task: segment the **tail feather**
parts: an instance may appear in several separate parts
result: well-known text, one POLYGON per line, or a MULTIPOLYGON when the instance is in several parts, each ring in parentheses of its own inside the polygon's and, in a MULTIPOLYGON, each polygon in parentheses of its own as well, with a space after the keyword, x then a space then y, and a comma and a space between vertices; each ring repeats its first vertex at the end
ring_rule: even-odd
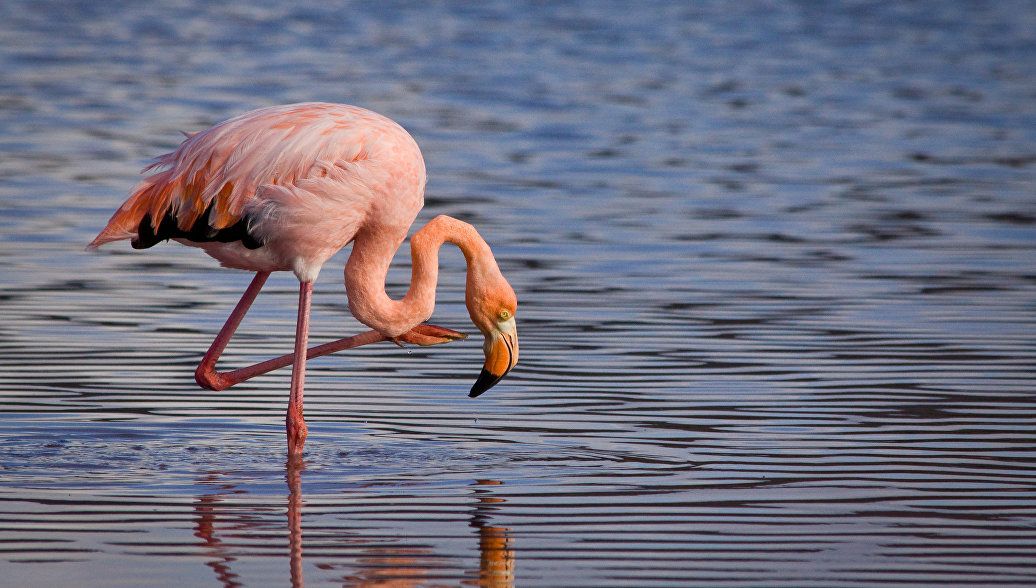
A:
POLYGON ((140 182, 131 195, 113 215, 105 227, 86 248, 92 249, 109 242, 125 239, 132 239, 138 236, 141 222, 150 215, 152 228, 157 229, 156 219, 159 221, 165 216, 171 205, 171 197, 169 185, 161 180, 162 172, 140 182))
POLYGON ((139 198, 131 198, 113 214, 108 223, 86 248, 92 249, 107 243, 124 239, 131 239, 137 236, 140 223, 144 216, 148 212, 146 202, 141 203, 139 198))
MULTIPOLYGON (((160 224, 171 212, 179 229, 186 231, 191 228, 206 211, 208 203, 198 197, 199 192, 193 184, 183 185, 181 178, 175 176, 175 170, 170 169, 156 173, 138 183, 127 200, 113 215, 106 226, 87 248, 95 248, 106 243, 119 240, 136 238, 140 232, 140 224, 146 220, 150 222, 152 232, 157 232, 160 224)), ((155 165, 168 164, 168 155, 156 161, 155 165)), ((202 171, 195 174, 195 184, 201 181, 202 171)))
MULTIPOLYGON (((134 248, 148 248, 162 241, 172 238, 182 238, 199 243, 212 241, 225 242, 241 241, 244 247, 254 249, 262 246, 263 240, 250 232, 249 217, 235 215, 229 209, 227 198, 214 198, 207 203, 199 198, 182 198, 183 190, 164 177, 167 172, 161 172, 141 182, 129 198, 111 218, 107 225, 86 248, 91 249, 112 241, 131 239, 134 248)), ((220 196, 231 190, 232 186, 228 182, 220 196)))

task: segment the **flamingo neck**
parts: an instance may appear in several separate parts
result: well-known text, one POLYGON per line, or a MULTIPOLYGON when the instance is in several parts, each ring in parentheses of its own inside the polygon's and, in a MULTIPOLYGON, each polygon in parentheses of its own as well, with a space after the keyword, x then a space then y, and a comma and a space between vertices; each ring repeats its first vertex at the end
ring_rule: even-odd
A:
POLYGON ((441 214, 429 222, 411 237, 412 277, 408 292, 401 300, 394 300, 385 292, 385 280, 393 255, 401 243, 402 238, 382 236, 364 231, 357 234, 345 272, 345 280, 350 310, 356 319, 386 336, 397 337, 429 319, 434 309, 436 287, 438 279, 438 252, 443 243, 452 243, 460 248, 466 260, 468 273, 467 290, 480 281, 477 277, 493 270, 499 273, 495 260, 488 245, 470 224, 441 214))

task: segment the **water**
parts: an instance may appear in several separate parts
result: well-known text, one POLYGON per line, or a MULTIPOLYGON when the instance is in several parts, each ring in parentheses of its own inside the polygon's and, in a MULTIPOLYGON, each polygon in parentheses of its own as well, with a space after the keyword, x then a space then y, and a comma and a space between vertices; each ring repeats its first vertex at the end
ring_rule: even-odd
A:
MULTIPOLYGON (((0 575, 22 588, 52 586, 519 585, 523 586, 1032 585, 1036 579, 1036 16, 1032 3, 637 3, 367 3, 328 7, 326 3, 32 2, 0 4, 0 575), (521 364, 503 383, 475 401, 465 397, 481 363, 480 337, 430 349, 373 346, 312 361, 306 386, 310 438, 303 468, 285 466, 283 430, 287 369, 216 394, 195 387, 192 370, 250 278, 175 243, 136 253, 124 244, 83 252, 151 158, 175 146, 181 136, 254 107, 308 99, 364 105, 401 121, 424 148, 431 178, 421 223, 440 213, 468 219, 488 238, 520 299, 521 364)), ((223 365, 238 365, 291 350, 296 285, 291 276, 274 276, 231 345, 223 365)), ((362 329, 348 316, 338 255, 316 284, 313 342, 330 340, 362 329)), ((445 253, 435 323, 471 332, 462 298, 464 260, 451 249, 445 253)), ((405 249, 390 276, 390 293, 401 296, 410 277, 405 249)))

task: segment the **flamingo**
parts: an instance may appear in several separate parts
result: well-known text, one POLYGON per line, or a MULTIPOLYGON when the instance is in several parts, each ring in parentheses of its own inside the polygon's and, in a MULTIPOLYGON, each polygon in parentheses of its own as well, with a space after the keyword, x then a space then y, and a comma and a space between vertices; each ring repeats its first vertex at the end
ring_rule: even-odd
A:
POLYGON ((497 383, 517 364, 516 294, 502 274, 488 244, 470 224, 440 214, 411 236, 412 278, 408 293, 398 301, 385 293, 385 279, 393 257, 423 205, 426 178, 423 157, 414 139, 397 123, 371 111, 351 105, 313 102, 269 107, 248 112, 186 137, 177 150, 159 157, 142 171, 161 169, 141 181, 88 248, 128 238, 133 248, 144 249, 169 239, 201 249, 225 267, 251 271, 256 274, 195 371, 196 382, 204 388, 217 391, 291 363, 292 371, 286 426, 289 456, 301 456, 307 433, 303 407, 306 358, 380 341, 434 345, 465 337, 462 333, 424 323, 433 313, 438 272, 438 250, 446 241, 460 247, 467 265, 465 301, 472 322, 484 335, 485 363, 469 394, 474 398, 497 383), (232 371, 217 372, 215 364, 269 275, 275 271, 292 271, 300 282, 294 353, 232 371), (351 242, 353 247, 343 272, 350 314, 373 330, 307 349, 311 298, 314 283, 325 261, 351 242))

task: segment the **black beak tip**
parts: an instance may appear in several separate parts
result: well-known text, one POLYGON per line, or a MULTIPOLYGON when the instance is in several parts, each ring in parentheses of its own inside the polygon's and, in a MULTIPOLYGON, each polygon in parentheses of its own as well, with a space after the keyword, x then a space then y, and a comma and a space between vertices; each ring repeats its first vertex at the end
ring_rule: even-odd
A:
POLYGON ((472 387, 469 393, 469 398, 475 398, 491 388, 494 385, 502 379, 503 375, 498 376, 493 374, 484 368, 478 378, 472 387))

